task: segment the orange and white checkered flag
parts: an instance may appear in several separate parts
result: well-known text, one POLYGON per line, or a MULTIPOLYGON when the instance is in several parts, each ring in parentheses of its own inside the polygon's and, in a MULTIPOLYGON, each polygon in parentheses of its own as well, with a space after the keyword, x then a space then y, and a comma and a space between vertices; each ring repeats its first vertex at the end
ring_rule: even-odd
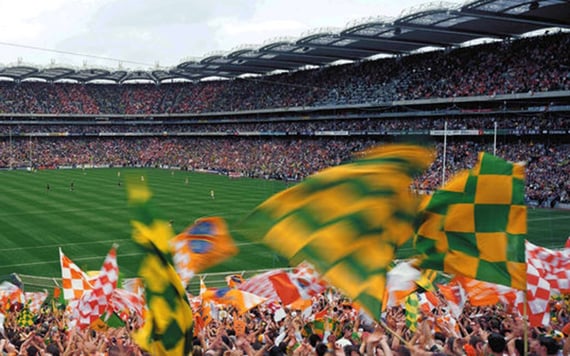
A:
POLYGON ((73 300, 81 298, 84 292, 92 289, 93 287, 89 281, 89 277, 74 263, 66 256, 65 256, 60 247, 59 251, 60 255, 60 261, 62 273, 62 281, 63 295, 65 300, 73 300))

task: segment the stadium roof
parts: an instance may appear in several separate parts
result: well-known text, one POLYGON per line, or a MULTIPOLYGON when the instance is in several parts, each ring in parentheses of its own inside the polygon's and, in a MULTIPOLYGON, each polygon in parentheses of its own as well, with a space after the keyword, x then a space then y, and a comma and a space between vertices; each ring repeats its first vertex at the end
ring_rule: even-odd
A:
POLYGON ((136 71, 95 69, 76 69, 57 67, 41 69, 28 66, 16 66, 0 68, 0 77, 7 77, 17 81, 32 78, 44 79, 48 81, 71 80, 86 82, 97 80, 106 80, 118 83, 134 80, 158 82, 181 79, 195 81, 210 77, 234 78, 247 74, 263 75, 278 71, 290 71, 313 66, 322 66, 343 60, 356 61, 384 54, 389 55, 405 54, 424 48, 452 48, 473 40, 484 38, 498 39, 513 38, 537 30, 557 27, 570 29, 570 2, 565 0, 476 0, 453 7, 441 2, 429 4, 396 18, 371 18, 357 24, 353 24, 340 31, 322 30, 294 40, 277 40, 259 47, 243 48, 226 54, 212 55, 200 60, 183 62, 175 67, 164 70, 136 71))

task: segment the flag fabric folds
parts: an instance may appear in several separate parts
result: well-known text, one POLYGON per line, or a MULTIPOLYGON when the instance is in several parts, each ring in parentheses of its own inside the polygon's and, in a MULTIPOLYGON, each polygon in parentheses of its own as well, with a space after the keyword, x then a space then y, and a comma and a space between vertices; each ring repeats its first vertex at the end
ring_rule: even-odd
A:
POLYGON ((25 301, 24 294, 21 288, 16 285, 8 281, 2 281, 0 284, 0 304, 3 306, 9 306, 16 303, 21 303, 22 305, 25 301))
POLYGON ((420 268, 429 268, 480 280, 504 285, 522 290, 526 288, 526 271, 524 242, 526 233, 526 207, 524 201, 524 166, 517 164, 513 164, 487 153, 480 153, 478 163, 472 170, 461 172, 425 201, 422 211, 425 215, 417 231, 415 246, 420 254, 419 263, 420 268))
POLYGON ((34 323, 34 317, 32 313, 29 308, 29 306, 27 303, 20 312, 17 318, 17 322, 19 326, 23 327, 32 326, 34 323))
POLYGON ((460 285, 466 296, 472 306, 484 306, 495 305, 499 302, 508 305, 514 305, 516 298, 517 290, 509 287, 488 282, 480 281, 462 276, 456 276, 451 280, 450 285, 456 284, 460 285))
POLYGON ((554 250, 535 245, 527 241, 526 242, 526 253, 527 263, 530 263, 539 269, 543 270, 542 275, 550 285, 553 295, 565 294, 570 293, 570 249, 566 248, 559 250, 554 250))
POLYGON ((248 279, 242 284, 238 286, 238 289, 266 298, 268 301, 275 302, 279 301, 280 299, 278 295, 270 278, 272 276, 282 272, 282 270, 272 270, 256 275, 248 279))
POLYGON ((195 274, 215 265, 232 256, 237 254, 238 251, 229 233, 226 222, 221 217, 207 217, 196 220, 194 224, 175 237, 170 241, 173 251, 173 257, 174 265, 185 287, 195 274))
POLYGON ((138 275, 143 279, 148 309, 145 313, 145 321, 143 327, 134 333, 133 338, 140 347, 153 355, 188 355, 192 352, 193 324, 193 315, 183 285, 173 265, 170 251, 169 240, 173 235, 172 229, 166 220, 158 218, 153 211, 150 203, 151 193, 145 184, 131 182, 128 186, 128 200, 132 215, 131 223, 133 230, 132 235, 133 239, 143 253, 139 262, 138 275))
POLYGON ((551 296, 550 284, 544 277, 546 272, 540 266, 534 265, 531 260, 527 265, 527 277, 528 289, 517 294, 516 304, 519 311, 522 315, 527 315, 529 324, 534 327, 543 326, 548 326, 550 323, 550 305, 549 301, 551 296), (526 299, 524 294, 524 293, 526 293, 526 299))
MULTIPOLYGON (((529 321, 532 326, 544 326, 550 324, 550 310, 549 299, 554 296, 570 292, 570 249, 554 250, 535 245, 526 240, 527 280, 526 300, 527 302, 527 313, 529 317, 529 321)), ((521 313, 524 312, 524 298, 519 296, 519 302, 518 306, 521 313)))
POLYGON ((92 286, 86 273, 84 272, 66 256, 65 256, 60 247, 59 251, 60 257, 60 263, 62 274, 62 279, 63 297, 66 301, 79 299, 85 291, 92 289, 92 286))
POLYGON ((419 301, 418 296, 416 293, 409 294, 406 299, 405 306, 405 319, 406 325, 411 332, 415 332, 417 329, 417 323, 419 312, 419 301))
POLYGON ((237 288, 242 284, 246 281, 245 280, 244 277, 240 274, 233 274, 225 277, 226 282, 228 287, 234 289, 232 288, 237 288))
POLYGON ((420 271, 413 267, 412 266, 410 261, 400 262, 387 272, 387 289, 386 293, 387 297, 384 305, 385 308, 397 305, 403 305, 409 295, 415 292, 422 293, 428 291, 434 292, 435 290, 433 283, 438 274, 437 271, 427 269, 427 270, 420 271))
POLYGON ((208 288, 201 296, 204 304, 211 301, 219 304, 226 305, 230 305, 236 308, 236 309, 240 315, 265 302, 267 299, 247 292, 236 289, 232 289, 228 287, 224 287, 222 288, 208 288))
POLYGON ((308 178, 303 182, 273 196, 259 206, 244 220, 241 229, 250 239, 261 241, 291 261, 295 265, 305 260, 311 263, 326 281, 337 287, 354 301, 362 305, 376 320, 380 319, 381 306, 384 293, 387 267, 394 257, 396 248, 413 236, 417 205, 416 199, 410 192, 412 176, 424 170, 432 162, 433 152, 426 148, 408 145, 385 145, 365 152, 353 162, 326 169, 308 178))
POLYGON ((410 261, 402 261, 395 264, 387 273, 386 291, 383 305, 384 309, 398 305, 404 305, 406 299, 408 295, 414 292, 417 288, 415 281, 421 278, 421 272, 412 266, 410 261))
POLYGON ((41 307, 47 298, 48 297, 48 293, 45 289, 43 292, 37 291, 39 292, 26 292, 24 293, 25 299, 31 312, 37 314, 40 312, 41 307))
POLYGON ((420 290, 429 291, 435 291, 435 289, 433 283, 434 281, 437 277, 437 271, 428 269, 424 269, 421 273, 420 277, 416 280, 415 279, 415 283, 420 290))
POLYGON ((114 245, 107 255, 97 277, 91 280, 93 288, 85 292, 80 299, 75 309, 74 318, 77 322, 78 327, 82 329, 89 327, 91 324, 107 311, 110 310, 110 303, 112 294, 117 287, 119 273, 116 255, 116 248, 114 245))
POLYGON ((295 284, 293 280, 290 278, 289 273, 283 271, 270 276, 269 278, 279 298, 284 305, 288 305, 300 299, 308 299, 308 295, 303 295, 301 290, 299 286, 295 284))
POLYGON ((144 298, 138 294, 119 288, 114 290, 110 300, 111 307, 113 312, 117 314, 123 321, 127 321, 129 317, 136 317, 137 321, 142 321, 143 319, 145 303, 144 298))
POLYGON ((290 278, 299 286, 302 291, 301 295, 302 294, 311 297, 318 295, 322 293, 327 289, 328 285, 321 277, 315 269, 313 265, 306 261, 300 262, 300 264, 293 268, 290 274, 290 278))
POLYGON ((439 284, 438 287, 439 293, 443 296, 449 307, 450 311, 454 318, 458 319, 463 311, 464 306, 467 299, 466 298, 465 292, 462 287, 459 283, 450 283, 446 285, 439 284))

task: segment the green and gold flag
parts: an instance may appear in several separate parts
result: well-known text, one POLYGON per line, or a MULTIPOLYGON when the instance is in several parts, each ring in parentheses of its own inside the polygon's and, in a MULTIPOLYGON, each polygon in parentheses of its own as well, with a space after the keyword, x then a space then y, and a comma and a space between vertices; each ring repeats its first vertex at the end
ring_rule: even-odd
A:
POLYGON ((419 300, 418 296, 415 292, 411 294, 406 298, 405 307, 405 318, 406 326, 411 332, 415 332, 417 329, 417 322, 419 311, 419 300))
POLYGON ((143 349, 153 355, 187 355, 192 352, 193 328, 193 315, 182 283, 173 265, 170 251, 169 240, 174 234, 168 221, 158 218, 152 211, 149 203, 151 194, 144 182, 131 182, 128 186, 128 201, 133 216, 131 222, 133 229, 132 237, 143 253, 138 268, 138 274, 144 282, 147 307, 144 326, 135 332, 133 336, 137 344, 143 349))
POLYGON ((413 176, 422 172, 432 162, 433 152, 427 148, 409 145, 388 145, 375 148, 365 152, 353 162, 326 169, 308 178, 303 182, 273 196, 256 208, 245 220, 240 230, 253 240, 260 240, 296 265, 306 260, 312 264, 328 282, 340 289, 352 300, 358 303, 376 319, 380 319, 381 307, 385 286, 387 268, 394 258, 397 247, 413 237, 415 222, 419 200, 409 191, 413 176))
POLYGON ((416 233, 415 246, 419 253, 418 267, 434 269, 475 279, 504 285, 522 290, 526 289, 525 243, 527 210, 524 201, 524 167, 518 164, 514 164, 489 154, 481 153, 477 164, 472 170, 461 172, 443 187, 426 199, 423 209, 424 217, 416 233))
POLYGON ((426 269, 421 272, 421 274, 420 278, 415 281, 415 283, 420 291, 435 291, 435 288, 433 284, 434 280, 438 277, 438 272, 434 270, 428 269, 426 269))
POLYGON ((18 325, 23 327, 32 326, 34 323, 34 317, 32 313, 29 308, 30 302, 29 302, 24 305, 24 306, 17 318, 17 321, 18 325))

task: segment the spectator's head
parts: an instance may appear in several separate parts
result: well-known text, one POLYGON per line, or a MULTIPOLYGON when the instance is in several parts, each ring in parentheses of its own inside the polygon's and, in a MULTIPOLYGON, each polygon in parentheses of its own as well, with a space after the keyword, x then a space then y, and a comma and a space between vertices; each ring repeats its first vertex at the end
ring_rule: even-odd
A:
POLYGON ((315 347, 315 351, 317 356, 322 356, 326 354, 328 350, 328 349, 327 345, 321 342, 318 342, 315 347))
POLYGON ((522 339, 518 338, 519 339, 515 339, 515 344, 514 342, 516 352, 517 352, 519 356, 521 356, 525 355, 524 348, 524 342, 522 339))
POLYGON ((539 336, 539 341, 541 352, 541 354, 546 355, 555 355, 559 352, 560 346, 556 340, 550 336, 541 336, 540 338, 539 336))
POLYGON ((345 356, 359 356, 360 354, 359 349, 357 346, 353 345, 345 345, 343 349, 345 356))
POLYGON ((39 355, 39 350, 34 346, 29 346, 26 350, 26 355, 30 356, 34 356, 39 355))
POLYGON ((46 348, 46 352, 53 356, 58 356, 60 355, 60 351, 57 345, 53 343, 50 343, 46 348))
POLYGON ((443 347, 445 345, 446 339, 445 335, 443 333, 439 332, 435 332, 434 337, 434 341, 439 345, 443 347))
POLYGON ((475 348, 476 349, 480 349, 484 346, 485 342, 482 338, 476 335, 472 335, 469 340, 469 344, 475 348))
POLYGON ((496 333, 491 333, 488 337, 487 342, 488 340, 488 346, 491 352, 495 353, 496 354, 502 354, 504 351, 506 347, 506 341, 504 337, 500 334, 496 333))
POLYGON ((394 354, 394 355, 399 356, 411 356, 411 353, 409 349, 405 346, 401 345, 396 351, 394 354))
POLYGON ((321 342, 322 340, 322 339, 319 335, 315 334, 311 334, 308 339, 310 345, 314 348, 318 345, 317 344, 321 342))
POLYGON ((269 356, 280 356, 285 355, 282 351, 279 346, 275 345, 269 350, 269 356))

